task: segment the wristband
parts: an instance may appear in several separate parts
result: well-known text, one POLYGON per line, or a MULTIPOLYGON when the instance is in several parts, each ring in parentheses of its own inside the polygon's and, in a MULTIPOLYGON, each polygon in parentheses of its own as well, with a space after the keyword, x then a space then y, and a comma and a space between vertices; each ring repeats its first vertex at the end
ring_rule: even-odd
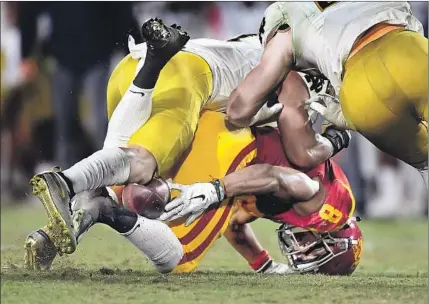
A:
POLYGON ((215 188, 218 199, 219 202, 223 201, 226 197, 225 189, 224 188, 223 183, 218 179, 216 179, 210 182, 215 188))
POLYGON ((333 147, 333 156, 345 148, 349 146, 350 139, 349 134, 345 131, 332 126, 328 126, 322 136, 324 137, 328 140, 329 140, 333 147))

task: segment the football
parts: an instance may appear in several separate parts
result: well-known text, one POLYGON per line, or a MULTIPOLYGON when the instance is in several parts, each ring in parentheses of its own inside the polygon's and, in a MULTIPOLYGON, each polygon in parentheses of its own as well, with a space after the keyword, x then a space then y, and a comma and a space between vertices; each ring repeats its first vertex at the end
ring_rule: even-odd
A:
POLYGON ((162 213, 166 204, 170 201, 170 190, 166 182, 161 179, 154 179, 146 185, 130 184, 125 187, 122 193, 122 200, 124 207, 138 214, 150 219, 157 219, 162 213))

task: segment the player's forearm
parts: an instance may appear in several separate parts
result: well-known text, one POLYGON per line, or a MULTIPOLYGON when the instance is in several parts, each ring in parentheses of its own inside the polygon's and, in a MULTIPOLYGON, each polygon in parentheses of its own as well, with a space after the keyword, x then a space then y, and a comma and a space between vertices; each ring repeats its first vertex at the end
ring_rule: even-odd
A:
POLYGON ((264 96, 260 94, 251 96, 247 90, 245 85, 244 87, 240 86, 240 87, 234 90, 229 98, 226 113, 226 120, 233 125, 237 127, 243 128, 249 126, 253 118, 264 103, 263 98, 264 96), (258 95, 261 95, 260 99, 258 95))
POLYGON ((254 68, 245 78, 241 85, 232 93, 228 101, 226 114, 229 122, 238 127, 246 127, 250 125, 252 119, 265 102, 267 97, 285 77, 291 69, 292 61, 292 56, 291 45, 284 42, 288 40, 289 33, 279 33, 269 44, 264 50, 259 65, 254 68))
POLYGON ((251 194, 261 194, 275 192, 279 190, 279 184, 278 180, 273 173, 273 166, 266 164, 262 164, 258 165, 253 165, 233 173, 229 174, 222 179, 227 197, 251 194))
POLYGON ((271 193, 280 198, 297 200, 302 201, 306 201, 312 198, 319 190, 320 186, 318 182, 313 180, 305 174, 292 168, 287 168, 265 164, 253 165, 228 175, 223 179, 224 189, 227 196, 228 197, 253 194, 251 195, 266 194, 271 193))
POLYGON ((303 168, 312 168, 325 161, 329 159, 333 155, 334 151, 333 147, 329 140, 319 134, 316 133, 314 137, 314 145, 310 147, 296 147, 295 156, 291 156, 291 162, 297 166, 303 168))

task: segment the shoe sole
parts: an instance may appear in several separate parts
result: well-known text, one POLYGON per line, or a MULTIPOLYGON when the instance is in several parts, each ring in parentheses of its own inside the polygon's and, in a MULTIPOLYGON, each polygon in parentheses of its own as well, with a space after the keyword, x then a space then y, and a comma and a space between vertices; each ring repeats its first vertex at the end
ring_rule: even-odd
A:
POLYGON ((48 186, 45 180, 38 176, 36 176, 31 179, 30 183, 33 189, 33 194, 37 196, 42 203, 47 213, 48 217, 49 224, 47 226, 50 237, 55 247, 59 249, 62 253, 71 254, 76 250, 76 246, 73 241, 73 237, 72 233, 68 227, 60 212, 56 206, 48 190, 48 186))
POLYGON ((33 240, 27 239, 24 245, 24 248, 26 251, 24 258, 24 262, 25 268, 32 270, 40 270, 40 266, 36 261, 36 259, 37 253, 33 247, 33 240))
MULTIPOLYGON (((144 38, 144 39, 154 41, 159 41, 161 38, 163 31, 168 33, 168 32, 165 28, 165 27, 164 23, 158 20, 148 20, 143 26, 147 32, 143 31, 142 34, 144 38), (154 29, 155 25, 159 25, 161 29, 154 29)), ((165 42, 168 43, 168 42, 169 41, 165 42)))

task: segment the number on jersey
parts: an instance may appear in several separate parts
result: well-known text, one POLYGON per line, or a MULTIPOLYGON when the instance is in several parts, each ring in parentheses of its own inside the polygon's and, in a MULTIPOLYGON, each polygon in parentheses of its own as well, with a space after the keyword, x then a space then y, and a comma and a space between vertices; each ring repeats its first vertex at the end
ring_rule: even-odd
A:
POLYGON ((319 10, 323 12, 326 9, 337 2, 339 1, 315 1, 316 6, 320 9, 319 10))
POLYGON ((319 216, 324 220, 329 222, 333 224, 336 224, 342 219, 343 215, 341 211, 335 208, 331 205, 325 203, 319 212, 319 216))

